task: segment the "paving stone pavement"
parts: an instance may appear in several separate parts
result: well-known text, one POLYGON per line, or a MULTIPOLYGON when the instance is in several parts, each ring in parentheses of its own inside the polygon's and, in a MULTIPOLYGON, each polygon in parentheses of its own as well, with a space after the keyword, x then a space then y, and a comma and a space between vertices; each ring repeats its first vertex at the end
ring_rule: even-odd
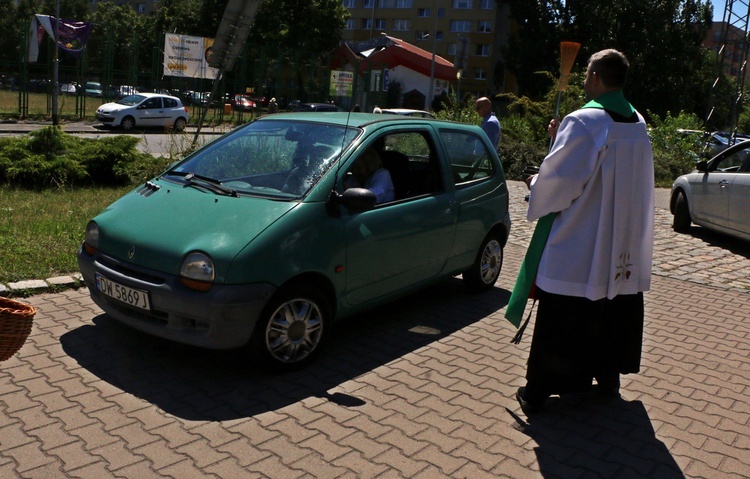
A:
POLYGON ((652 290, 646 294, 646 322, 641 373, 622 378, 622 399, 606 401, 589 396, 559 398, 546 413, 526 418, 512 396, 523 382, 530 335, 519 346, 509 343, 516 330, 502 318, 532 225, 521 219, 525 206, 522 185, 511 184, 514 227, 497 288, 483 295, 466 295, 459 278, 338 324, 318 361, 302 371, 274 376, 258 370, 241 351, 206 351, 171 343, 137 333, 109 319, 91 302, 85 289, 37 295, 24 299, 38 309, 30 339, 16 356, 0 364, 0 477, 5 478, 466 478, 639 477, 662 478, 745 478, 750 476, 750 297, 745 276, 750 255, 745 245, 695 229, 688 235, 674 235, 669 227, 670 216, 657 210, 657 248, 652 290))

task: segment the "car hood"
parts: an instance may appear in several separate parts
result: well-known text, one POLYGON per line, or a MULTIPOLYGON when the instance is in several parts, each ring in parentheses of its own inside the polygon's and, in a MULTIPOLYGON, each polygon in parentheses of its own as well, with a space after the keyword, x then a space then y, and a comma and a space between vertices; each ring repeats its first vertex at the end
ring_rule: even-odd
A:
POLYGON ((102 105, 96 109, 99 112, 108 113, 117 110, 121 110, 127 108, 132 108, 132 106, 119 104, 115 102, 111 102, 102 105))
POLYGON ((240 251, 267 228, 299 204, 295 201, 277 201, 265 198, 243 196, 239 197, 222 196, 173 183, 157 180, 134 190, 112 204, 94 219, 99 227, 99 250, 105 254, 125 262, 169 274, 178 274, 183 259, 190 251, 202 251, 214 259, 217 282, 222 282, 231 262, 240 251))

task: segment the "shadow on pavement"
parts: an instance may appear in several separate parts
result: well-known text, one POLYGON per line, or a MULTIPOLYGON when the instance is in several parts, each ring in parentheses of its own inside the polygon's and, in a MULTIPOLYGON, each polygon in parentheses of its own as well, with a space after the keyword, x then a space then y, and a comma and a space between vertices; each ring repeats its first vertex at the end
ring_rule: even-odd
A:
POLYGON ((732 237, 698 226, 693 225, 687 234, 706 243, 710 246, 716 247, 744 257, 750 260, 750 242, 732 237))
POLYGON ((664 443, 657 439, 650 419, 642 402, 608 398, 593 394, 576 397, 572 402, 569 398, 562 399, 543 412, 530 417, 527 423, 508 410, 518 423, 518 428, 534 440, 539 445, 534 449, 542 477, 587 477, 594 473, 599 477, 648 477, 664 479, 680 479, 686 477, 664 443))
POLYGON ((341 405, 355 407, 364 404, 363 400, 346 394, 328 392, 341 384, 453 333, 482 319, 505 306, 511 293, 497 287, 487 293, 472 295, 464 292, 462 280, 452 279, 446 282, 367 313, 340 321, 329 330, 328 342, 314 363, 302 370, 283 374, 272 374, 261 371, 247 350, 212 351, 179 344, 150 336, 131 329, 104 315, 97 316, 90 325, 80 327, 63 335, 60 340, 65 352, 90 372, 113 386, 156 405, 167 413, 189 420, 223 421, 253 416, 264 412, 276 410, 310 397, 324 398, 341 405))

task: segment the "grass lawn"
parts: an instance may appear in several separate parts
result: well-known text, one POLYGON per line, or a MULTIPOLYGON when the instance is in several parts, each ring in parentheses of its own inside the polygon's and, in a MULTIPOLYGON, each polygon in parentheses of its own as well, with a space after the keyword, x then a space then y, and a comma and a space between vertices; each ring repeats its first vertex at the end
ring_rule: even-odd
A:
POLYGON ((134 186, 113 188, 89 188, 62 190, 50 190, 38 192, 0 186, 0 283, 5 284, 22 280, 41 279, 77 272, 76 252, 82 241, 86 223, 111 203, 134 186))
MULTIPOLYGON (((80 120, 79 111, 83 107, 83 119, 94 120, 96 109, 104 103, 111 100, 104 100, 103 98, 75 96, 60 94, 58 98, 59 115, 62 120, 80 120)), ((52 97, 44 93, 28 93, 28 118, 40 120, 51 120, 51 107, 52 97)), ((18 91, 0 90, 0 118, 18 118, 20 110, 19 105, 19 95, 18 91)), ((222 115, 222 107, 212 107, 207 112, 204 125, 222 121, 232 122, 237 114, 227 117, 222 115)), ((194 106, 188 106, 192 123, 196 123, 201 112, 199 108, 194 106)), ((251 117, 246 113, 243 121, 248 121, 251 117)))

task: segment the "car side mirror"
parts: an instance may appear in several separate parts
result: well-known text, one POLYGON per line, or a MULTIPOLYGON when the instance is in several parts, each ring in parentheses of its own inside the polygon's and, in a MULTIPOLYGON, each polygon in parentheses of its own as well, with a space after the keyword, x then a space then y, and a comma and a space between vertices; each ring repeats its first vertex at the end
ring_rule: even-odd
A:
POLYGON ((707 160, 699 160, 696 165, 696 169, 700 172, 708 172, 708 164, 707 160))
POLYGON ((327 201, 327 209, 332 216, 338 216, 338 207, 343 206, 351 213, 357 213, 373 209, 377 202, 377 197, 373 192, 365 188, 348 188, 342 194, 332 190, 327 201))

